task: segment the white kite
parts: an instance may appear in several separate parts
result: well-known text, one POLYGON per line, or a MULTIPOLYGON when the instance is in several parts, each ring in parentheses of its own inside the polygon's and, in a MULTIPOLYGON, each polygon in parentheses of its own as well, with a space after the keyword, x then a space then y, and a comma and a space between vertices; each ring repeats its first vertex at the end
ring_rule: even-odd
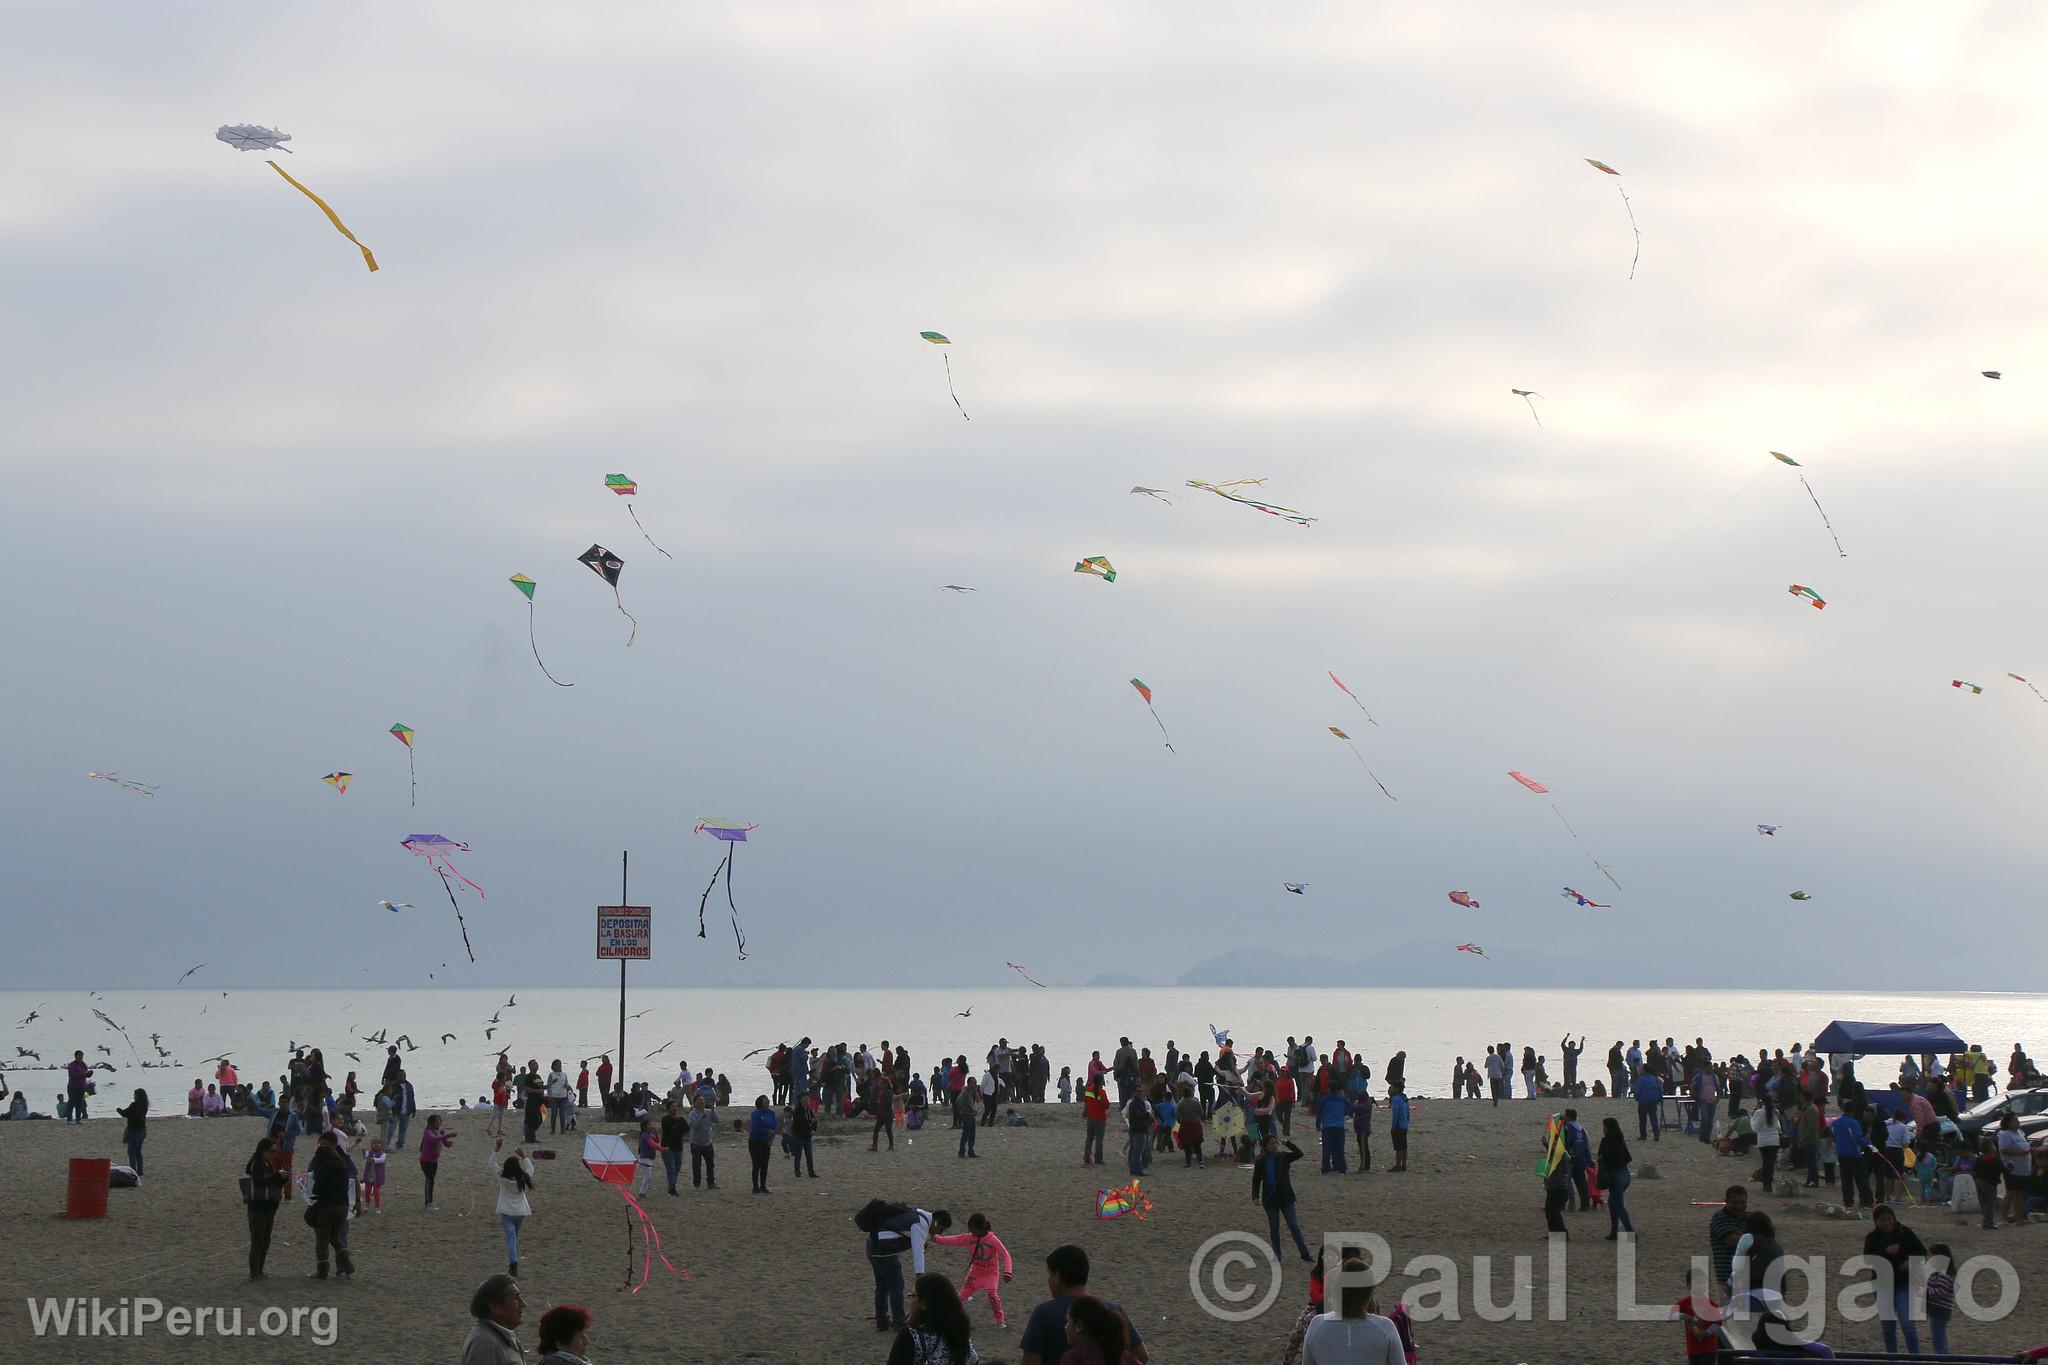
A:
POLYGON ((281 145, 290 140, 292 135, 259 125, 242 124, 238 125, 223 125, 217 130, 216 138, 238 151, 280 151, 290 154, 294 150, 281 145))

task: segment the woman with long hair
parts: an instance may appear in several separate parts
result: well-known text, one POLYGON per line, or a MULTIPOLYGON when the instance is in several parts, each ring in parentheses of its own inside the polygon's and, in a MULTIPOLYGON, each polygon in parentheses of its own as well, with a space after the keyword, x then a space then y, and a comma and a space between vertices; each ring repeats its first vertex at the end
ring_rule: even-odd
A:
MULTIPOLYGON (((748 1139, 752 1170, 752 1193, 769 1193, 767 1182, 768 1169, 775 1139, 781 1128, 780 1120, 766 1095, 758 1095, 749 1120, 748 1139)), ((804 1101, 801 1096, 796 1102, 801 1105, 804 1101)))
POLYGON ((250 1238, 249 1255, 249 1277, 252 1281, 264 1278, 264 1268, 275 1218, 287 1181, 287 1175, 278 1168, 275 1158, 276 1139, 267 1135, 259 1140, 245 1168, 243 1181, 250 1238))
POLYGON ((1632 1158, 1617 1118, 1609 1116, 1602 1120, 1602 1134, 1596 1157, 1600 1185, 1605 1191, 1610 1214, 1610 1231, 1606 1240, 1616 1240, 1620 1231, 1634 1232, 1625 1203, 1625 1192, 1632 1179, 1630 1168, 1632 1158))
POLYGON ((1134 1365, 1137 1358, 1128 1351, 1126 1327, 1122 1317, 1099 1299, 1078 1294, 1071 1299, 1066 1327, 1069 1349, 1062 1358, 1062 1365, 1134 1365))
POLYGON ((929 1273, 915 1277, 907 1309, 905 1326, 898 1332, 887 1360, 887 1365, 975 1365, 979 1358, 971 1344, 971 1331, 968 1316, 951 1281, 943 1274, 929 1273))
POLYGON ((1756 1142, 1761 1161, 1760 1183, 1764 1192, 1769 1193, 1773 1190, 1778 1156, 1782 1140, 1782 1119, 1767 1090, 1758 1099, 1751 1117, 1751 1130, 1756 1142))
POLYGON ((499 1178, 499 1191, 496 1208, 504 1231, 509 1274, 515 1277, 519 1274, 519 1231, 524 1222, 532 1213, 528 1194, 534 1184, 532 1163, 523 1146, 517 1147, 512 1155, 499 1162, 497 1157, 504 1140, 499 1137, 488 1165, 499 1178))
POLYGON ((115 1110, 125 1121, 124 1136, 126 1143, 128 1163, 135 1173, 139 1184, 143 1172, 142 1147, 147 1135, 146 1120, 150 1102, 145 1090, 137 1087, 134 1091, 131 1105, 115 1110))

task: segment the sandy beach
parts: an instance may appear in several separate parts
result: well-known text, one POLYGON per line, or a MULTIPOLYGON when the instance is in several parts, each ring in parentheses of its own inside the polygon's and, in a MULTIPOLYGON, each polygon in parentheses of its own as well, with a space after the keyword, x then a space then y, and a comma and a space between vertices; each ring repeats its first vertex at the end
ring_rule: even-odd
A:
MULTIPOLYGON (((898 1130, 896 1152, 869 1153, 864 1124, 829 1124, 817 1148, 819 1178, 796 1181, 779 1155, 766 1198, 748 1194, 745 1145, 728 1131, 720 1140, 720 1189, 666 1195, 659 1180, 647 1203, 685 1280, 657 1270, 638 1296, 623 1294, 628 1216, 621 1200, 576 1163, 580 1141, 554 1140, 557 1160, 539 1162, 533 1214, 522 1233, 522 1281, 529 1305, 525 1344, 543 1306, 574 1300, 595 1312, 591 1359, 599 1365, 652 1360, 882 1361, 889 1342, 870 1322, 871 1280, 850 1215, 872 1196, 988 1215, 1017 1260, 1005 1301, 1014 1329, 997 1332, 980 1302, 973 1307, 976 1345, 986 1359, 1015 1360, 1017 1329, 1044 1292, 1042 1256, 1055 1244, 1076 1241, 1095 1258, 1094 1287, 1125 1304, 1158 1363, 1277 1360, 1306 1288, 1306 1268, 1289 1255, 1279 1296, 1263 1317, 1235 1324, 1205 1314, 1190 1292, 1190 1259, 1208 1237, 1230 1229, 1265 1235, 1246 1172, 1222 1162, 1191 1172, 1162 1154, 1144 1184, 1155 1203, 1148 1220, 1095 1221, 1094 1192, 1123 1174, 1080 1167, 1077 1108, 1029 1109, 1031 1128, 981 1130, 978 1160, 960 1160, 945 1121, 916 1135, 898 1130)), ((397 1362, 454 1360, 467 1325, 466 1300, 479 1279, 504 1267, 481 1113, 457 1112, 448 1121, 460 1138, 440 1177, 438 1214, 421 1209, 419 1172, 410 1151, 393 1158, 384 1214, 357 1218, 350 1239, 359 1274, 352 1282, 312 1281, 312 1239, 295 1202, 279 1214, 267 1281, 246 1281, 246 1227, 234 1180, 261 1130, 252 1120, 153 1119, 142 1188, 112 1191, 105 1221, 61 1220, 67 1157, 121 1155, 120 1122, 0 1124, 0 1162, 9 1176, 0 1259, 10 1336, 31 1335, 27 1298, 150 1296, 170 1307, 240 1309, 245 1332, 263 1310, 332 1307, 335 1342, 253 1336, 222 1345, 152 1326, 135 1336, 36 1340, 30 1353, 43 1360, 328 1359, 338 1351, 397 1362)), ((1443 1274, 1408 1262, 1433 1253, 1457 1263, 1459 1322, 1424 1322, 1418 1332, 1427 1362, 1636 1362, 1680 1355, 1677 1325, 1615 1321, 1617 1266, 1604 1212, 1572 1213, 1564 1322, 1543 1321, 1552 1294, 1533 1159, 1545 1104, 1419 1103, 1409 1174, 1387 1174, 1385 1134, 1376 1135, 1374 1173, 1320 1177, 1304 1125, 1295 1134, 1311 1156, 1297 1166, 1301 1221, 1312 1240, 1334 1229, 1378 1232, 1392 1247, 1391 1295, 1443 1274), (1491 1301, 1511 1301, 1512 1256, 1532 1257, 1534 1321, 1483 1321, 1475 1307, 1473 1257, 1493 1256, 1491 1301)), ((1704 1253, 1709 1201, 1752 1168, 1689 1139, 1636 1144, 1632 1111, 1625 1124, 1640 1172, 1628 1199, 1639 1230, 1638 1300, 1662 1307, 1678 1295, 1687 1257, 1704 1253)), ((1908 1209, 1904 1220, 1929 1241, 1948 1240, 1960 1258, 1997 1253, 2032 1287, 2048 1270, 2048 1225, 1986 1231, 1948 1210, 1908 1209)), ((1761 1198, 1790 1256, 1856 1255, 1868 1224, 1820 1217, 1817 1199, 1761 1198)), ((1955 1322, 1953 1350, 2007 1352, 2048 1342, 2048 1308, 2030 1287, 2005 1323, 1955 1322)), ((1831 1325, 1829 1343, 1876 1348, 1876 1323, 1831 1325)), ((935 1248, 930 1267, 959 1279, 964 1252, 935 1248)), ((1831 1271, 1829 1313, 1849 1278, 1831 1271)), ((1593 1123, 1612 1108, 1596 1100, 1580 1110, 1593 1123)), ((1994 1300, 1997 1281, 1982 1277, 1978 1299, 1994 1300)))

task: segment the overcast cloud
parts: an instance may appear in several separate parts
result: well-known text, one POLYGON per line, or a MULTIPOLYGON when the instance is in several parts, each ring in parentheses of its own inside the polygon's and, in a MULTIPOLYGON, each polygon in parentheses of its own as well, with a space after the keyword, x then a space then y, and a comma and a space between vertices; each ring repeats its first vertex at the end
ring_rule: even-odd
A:
POLYGON ((0 687, 10 718, 0 790, 7 985, 161 985, 202 959, 218 982, 420 984, 461 949, 439 887, 397 842, 417 829, 471 842, 473 982, 597 982, 591 907, 616 899, 619 849, 658 919, 650 982, 1006 981, 1006 958, 1067 982, 1114 970, 1159 980, 1235 947, 1356 957, 1434 946, 1469 975, 1553 957, 1573 983, 2029 988, 2039 966, 1995 947, 2040 901, 2045 706, 2005 673, 2048 676, 2043 581, 2045 15, 2032 5, 1233 7, 1162 4, 358 4, 228 14, 151 3, 17 3, 0 50, 0 555, 0 687), (690 921, 721 848, 690 828, 706 814, 761 822, 735 877, 751 958, 690 921), (378 253, 376 276, 303 198, 212 130, 248 120, 293 133, 288 165, 378 253), (1307 530, 1196 493, 1172 508, 1125 489, 1260 476, 1307 530), (595 540, 619 553, 639 643, 577 555, 595 540), (1539 777, 1626 891, 1612 891, 1509 768, 1539 777), (532 664, 512 572, 538 579, 537 634, 558 690, 532 664), (1842 559, 1774 448, 1801 459, 1850 556, 1842 559), (1348 728, 1399 802, 1383 799, 1325 726, 1348 728), (661 558, 601 481, 626 471, 661 558), (395 721, 416 729, 420 804, 411 810, 395 721), (1125 679, 1144 677, 1179 752, 1169 755, 1125 679), (82 777, 92 767, 162 785, 146 802, 82 777), (1617 186, 1581 158, 1619 167, 1643 235, 1640 269, 1617 186), (948 333, 963 423, 921 328, 948 333), (1113 586, 1069 571, 1091 553, 1116 562, 1113 586), (1374 728, 1327 681, 1334 668, 1373 709, 1374 728), (1616 906, 1589 912, 1559 898, 1568 883, 1616 906), (1540 390, 1540 429, 1509 387, 1540 390))

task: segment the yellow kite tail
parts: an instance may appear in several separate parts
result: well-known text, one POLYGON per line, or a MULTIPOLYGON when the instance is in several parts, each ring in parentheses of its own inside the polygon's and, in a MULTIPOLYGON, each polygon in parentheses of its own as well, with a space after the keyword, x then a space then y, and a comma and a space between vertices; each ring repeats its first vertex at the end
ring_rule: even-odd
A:
POLYGON ((314 203, 340 233, 359 249, 370 272, 376 272, 379 268, 371 249, 360 242, 324 200, 285 171, 275 161, 266 161, 280 176, 314 203))

